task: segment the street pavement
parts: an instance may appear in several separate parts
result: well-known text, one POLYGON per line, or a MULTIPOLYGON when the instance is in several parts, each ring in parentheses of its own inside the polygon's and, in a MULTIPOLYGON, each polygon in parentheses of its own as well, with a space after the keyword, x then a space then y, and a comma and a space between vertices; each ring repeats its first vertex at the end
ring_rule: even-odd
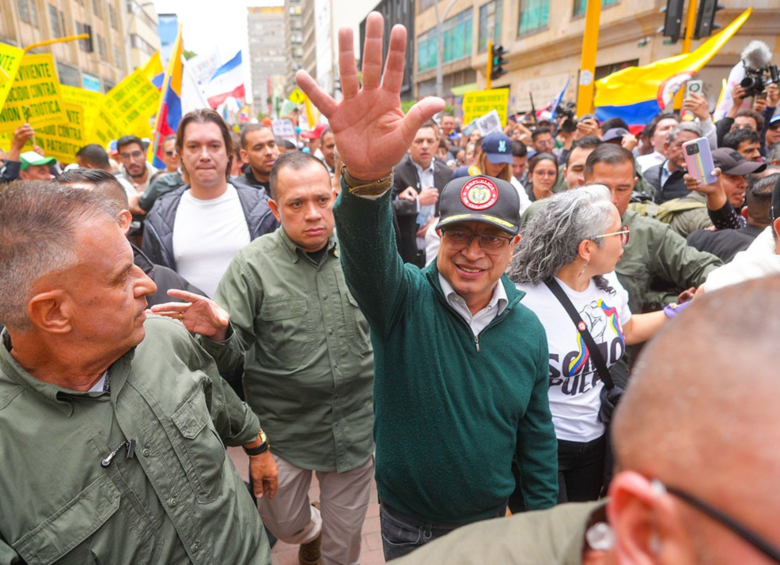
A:
MULTIPOLYGON (((363 536, 360 561, 361 565, 376 565, 385 563, 383 555, 380 529, 379 506, 376 485, 372 484, 369 506, 363 528, 363 536)), ((290 545, 278 540, 272 551, 272 565, 298 565, 298 546, 290 545)), ((228 454, 243 480, 248 481, 248 458, 241 448, 228 448, 228 454)), ((310 501, 319 501, 319 488, 315 473, 309 493, 310 501)))

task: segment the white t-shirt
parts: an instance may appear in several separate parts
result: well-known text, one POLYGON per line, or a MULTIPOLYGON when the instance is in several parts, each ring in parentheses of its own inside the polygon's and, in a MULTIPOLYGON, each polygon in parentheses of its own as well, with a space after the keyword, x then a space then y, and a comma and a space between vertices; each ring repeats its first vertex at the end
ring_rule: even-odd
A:
POLYGON ((236 253, 250 243, 250 234, 236 189, 229 183, 226 192, 218 198, 207 200, 201 200, 192 196, 191 191, 185 191, 176 213, 173 234, 173 251, 178 273, 188 281, 211 297, 215 294, 218 284, 236 253))
MULTIPOLYGON (((517 288, 527 293, 521 303, 533 311, 541 321, 547 334, 549 353, 550 386, 548 392, 552 416, 557 438, 561 440, 584 443, 597 439, 605 433, 605 427, 598 419, 600 404, 600 394, 603 384, 574 323, 558 300, 544 284, 534 285, 519 284, 517 288)), ((628 305, 628 293, 619 283, 614 272, 604 276, 616 293, 612 294, 599 289, 591 279, 588 289, 582 292, 574 291, 562 282, 558 281, 586 324, 594 340, 600 347, 608 366, 615 364, 623 354, 626 346, 621 327, 632 317, 628 305)))

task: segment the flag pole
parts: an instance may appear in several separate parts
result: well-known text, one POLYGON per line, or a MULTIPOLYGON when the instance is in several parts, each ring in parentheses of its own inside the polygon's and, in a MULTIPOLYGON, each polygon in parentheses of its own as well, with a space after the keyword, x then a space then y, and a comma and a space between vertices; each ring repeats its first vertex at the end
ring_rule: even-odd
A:
POLYGON ((172 53, 171 60, 169 60, 164 78, 161 92, 160 103, 155 120, 154 137, 152 148, 151 162, 153 163, 156 156, 159 145, 160 135, 160 118, 162 109, 165 102, 165 94, 169 88, 172 75, 173 66, 171 61, 180 51, 180 44, 183 40, 182 35, 182 28, 183 24, 179 23, 177 36, 172 53))
POLYGON ((587 2, 585 28, 583 37, 582 52, 577 101, 577 116, 582 116, 593 112, 593 108, 595 73, 601 6, 601 1, 592 0, 587 2))

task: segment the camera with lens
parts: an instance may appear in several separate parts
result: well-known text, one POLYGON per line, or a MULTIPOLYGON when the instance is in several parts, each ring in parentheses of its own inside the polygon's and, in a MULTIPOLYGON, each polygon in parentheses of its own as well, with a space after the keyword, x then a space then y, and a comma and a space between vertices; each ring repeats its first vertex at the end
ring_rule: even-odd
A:
POLYGON ((576 104, 573 102, 566 102, 568 103, 558 105, 555 110, 556 116, 557 117, 563 116, 565 118, 560 122, 559 131, 565 133, 573 133, 576 129, 576 124, 575 120, 576 112, 576 104))
POLYGON ((745 75, 740 84, 745 91, 747 97, 757 96, 762 93, 767 85, 780 82, 780 74, 776 65, 769 65, 763 68, 755 69, 745 65, 745 75))

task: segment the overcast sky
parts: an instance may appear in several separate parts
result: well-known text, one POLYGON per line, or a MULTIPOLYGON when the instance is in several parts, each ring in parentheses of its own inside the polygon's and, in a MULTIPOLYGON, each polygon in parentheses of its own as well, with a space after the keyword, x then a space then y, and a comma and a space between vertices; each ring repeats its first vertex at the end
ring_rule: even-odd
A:
POLYGON ((219 3, 212 0, 153 0, 158 14, 176 13, 179 21, 183 26, 184 48, 200 55, 207 55, 216 50, 223 64, 228 61, 239 51, 243 49, 245 85, 248 94, 247 98, 251 100, 251 74, 248 62, 247 6, 283 6, 284 0, 223 0, 219 3))

